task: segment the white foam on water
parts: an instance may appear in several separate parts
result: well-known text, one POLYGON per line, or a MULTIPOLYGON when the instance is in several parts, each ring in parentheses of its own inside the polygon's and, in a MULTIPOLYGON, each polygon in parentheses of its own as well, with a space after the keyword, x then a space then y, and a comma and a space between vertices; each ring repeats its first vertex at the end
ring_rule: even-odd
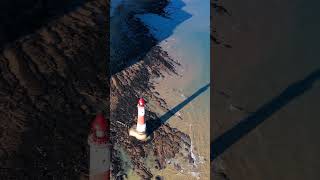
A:
POLYGON ((200 173, 198 172, 190 172, 190 173, 192 176, 198 178, 196 179, 200 179, 200 173))

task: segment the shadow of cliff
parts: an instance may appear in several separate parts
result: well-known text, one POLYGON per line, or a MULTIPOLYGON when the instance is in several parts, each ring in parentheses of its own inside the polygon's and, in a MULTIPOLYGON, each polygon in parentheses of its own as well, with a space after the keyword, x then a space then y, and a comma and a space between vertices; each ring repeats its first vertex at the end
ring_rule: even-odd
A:
POLYGON ((150 120, 146 123, 147 127, 147 134, 149 135, 151 134, 158 129, 161 125, 165 123, 176 113, 193 100, 204 92, 210 87, 210 83, 207 84, 199 89, 184 101, 177 105, 169 111, 167 112, 159 118, 157 119, 152 119, 150 120))
POLYGON ((211 144, 211 152, 210 157, 211 161, 216 158, 235 143, 246 135, 255 128, 266 120, 273 114, 278 111, 290 102, 307 91, 312 88, 313 84, 320 78, 320 70, 316 70, 309 75, 304 79, 294 83, 286 88, 282 93, 261 107, 255 112, 251 115, 246 118, 232 128, 215 139, 211 144))
POLYGON ((62 16, 67 13, 82 5, 86 2, 88 2, 91 0, 77 0, 71 1, 57 0, 53 1, 47 0, 26 0, 22 1, 18 0, 2 0, 0 3, 0 49, 2 49, 6 43, 12 42, 21 37, 25 35, 30 34, 34 32, 41 27, 47 24, 53 19, 62 16))
POLYGON ((152 1, 146 1, 140 0, 134 4, 130 4, 128 1, 118 8, 114 10, 114 14, 110 21, 110 67, 113 67, 110 70, 111 76, 129 67, 144 58, 153 47, 168 37, 171 36, 176 27, 191 17, 192 15, 181 9, 185 6, 185 3, 180 0, 175 1, 175 6, 169 12, 164 12, 164 8, 170 6, 167 1, 160 1, 156 3, 152 1), (149 17, 144 18, 144 22, 152 24, 152 28, 145 25, 141 20, 144 15, 149 17), (157 35, 151 33, 157 31, 157 35), (136 4, 140 2, 140 6, 136 4))

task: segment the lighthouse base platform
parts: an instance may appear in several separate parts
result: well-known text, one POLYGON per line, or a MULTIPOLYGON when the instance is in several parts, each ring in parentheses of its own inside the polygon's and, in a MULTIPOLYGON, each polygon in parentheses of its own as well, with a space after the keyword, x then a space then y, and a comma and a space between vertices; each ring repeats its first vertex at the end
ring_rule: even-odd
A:
POLYGON ((136 129, 136 125, 132 126, 129 130, 129 136, 132 136, 139 140, 143 141, 147 141, 149 138, 146 133, 142 133, 137 131, 136 129))

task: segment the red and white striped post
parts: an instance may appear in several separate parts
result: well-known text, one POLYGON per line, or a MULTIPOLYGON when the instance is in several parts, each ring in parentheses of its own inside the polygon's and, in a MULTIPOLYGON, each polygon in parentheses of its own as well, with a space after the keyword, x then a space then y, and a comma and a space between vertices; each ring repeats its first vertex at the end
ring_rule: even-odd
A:
POLYGON ((92 180, 110 180, 110 167, 111 163, 110 158, 111 154, 110 153, 109 133, 108 125, 106 120, 102 114, 98 114, 94 120, 91 126, 91 131, 88 138, 88 143, 90 147, 90 162, 89 179, 92 180))
POLYGON ((146 141, 147 139, 146 129, 145 112, 145 100, 142 98, 140 98, 137 105, 138 109, 138 117, 137 124, 133 126, 133 127, 129 129, 129 135, 134 137, 138 139, 139 140, 146 141))

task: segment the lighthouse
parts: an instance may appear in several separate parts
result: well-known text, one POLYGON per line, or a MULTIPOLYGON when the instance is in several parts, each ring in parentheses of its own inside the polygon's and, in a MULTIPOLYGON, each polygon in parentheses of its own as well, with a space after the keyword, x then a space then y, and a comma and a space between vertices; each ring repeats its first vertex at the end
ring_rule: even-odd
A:
POLYGON ((137 104, 138 110, 138 114, 137 127, 137 131, 140 133, 145 133, 146 131, 146 125, 144 115, 145 117, 145 102, 143 98, 140 98, 138 102, 138 106, 137 104))
POLYGON ((146 128, 145 115, 145 100, 142 98, 141 97, 138 101, 137 107, 138 109, 138 113, 137 124, 130 128, 129 131, 129 135, 134 137, 138 139, 143 141, 147 140, 146 128))
POLYGON ((89 179, 92 180, 110 180, 110 165, 111 163, 110 158, 111 154, 110 153, 109 132, 108 125, 106 120, 102 114, 98 114, 95 118, 91 125, 91 130, 88 139, 88 143, 90 147, 90 162, 89 179))

